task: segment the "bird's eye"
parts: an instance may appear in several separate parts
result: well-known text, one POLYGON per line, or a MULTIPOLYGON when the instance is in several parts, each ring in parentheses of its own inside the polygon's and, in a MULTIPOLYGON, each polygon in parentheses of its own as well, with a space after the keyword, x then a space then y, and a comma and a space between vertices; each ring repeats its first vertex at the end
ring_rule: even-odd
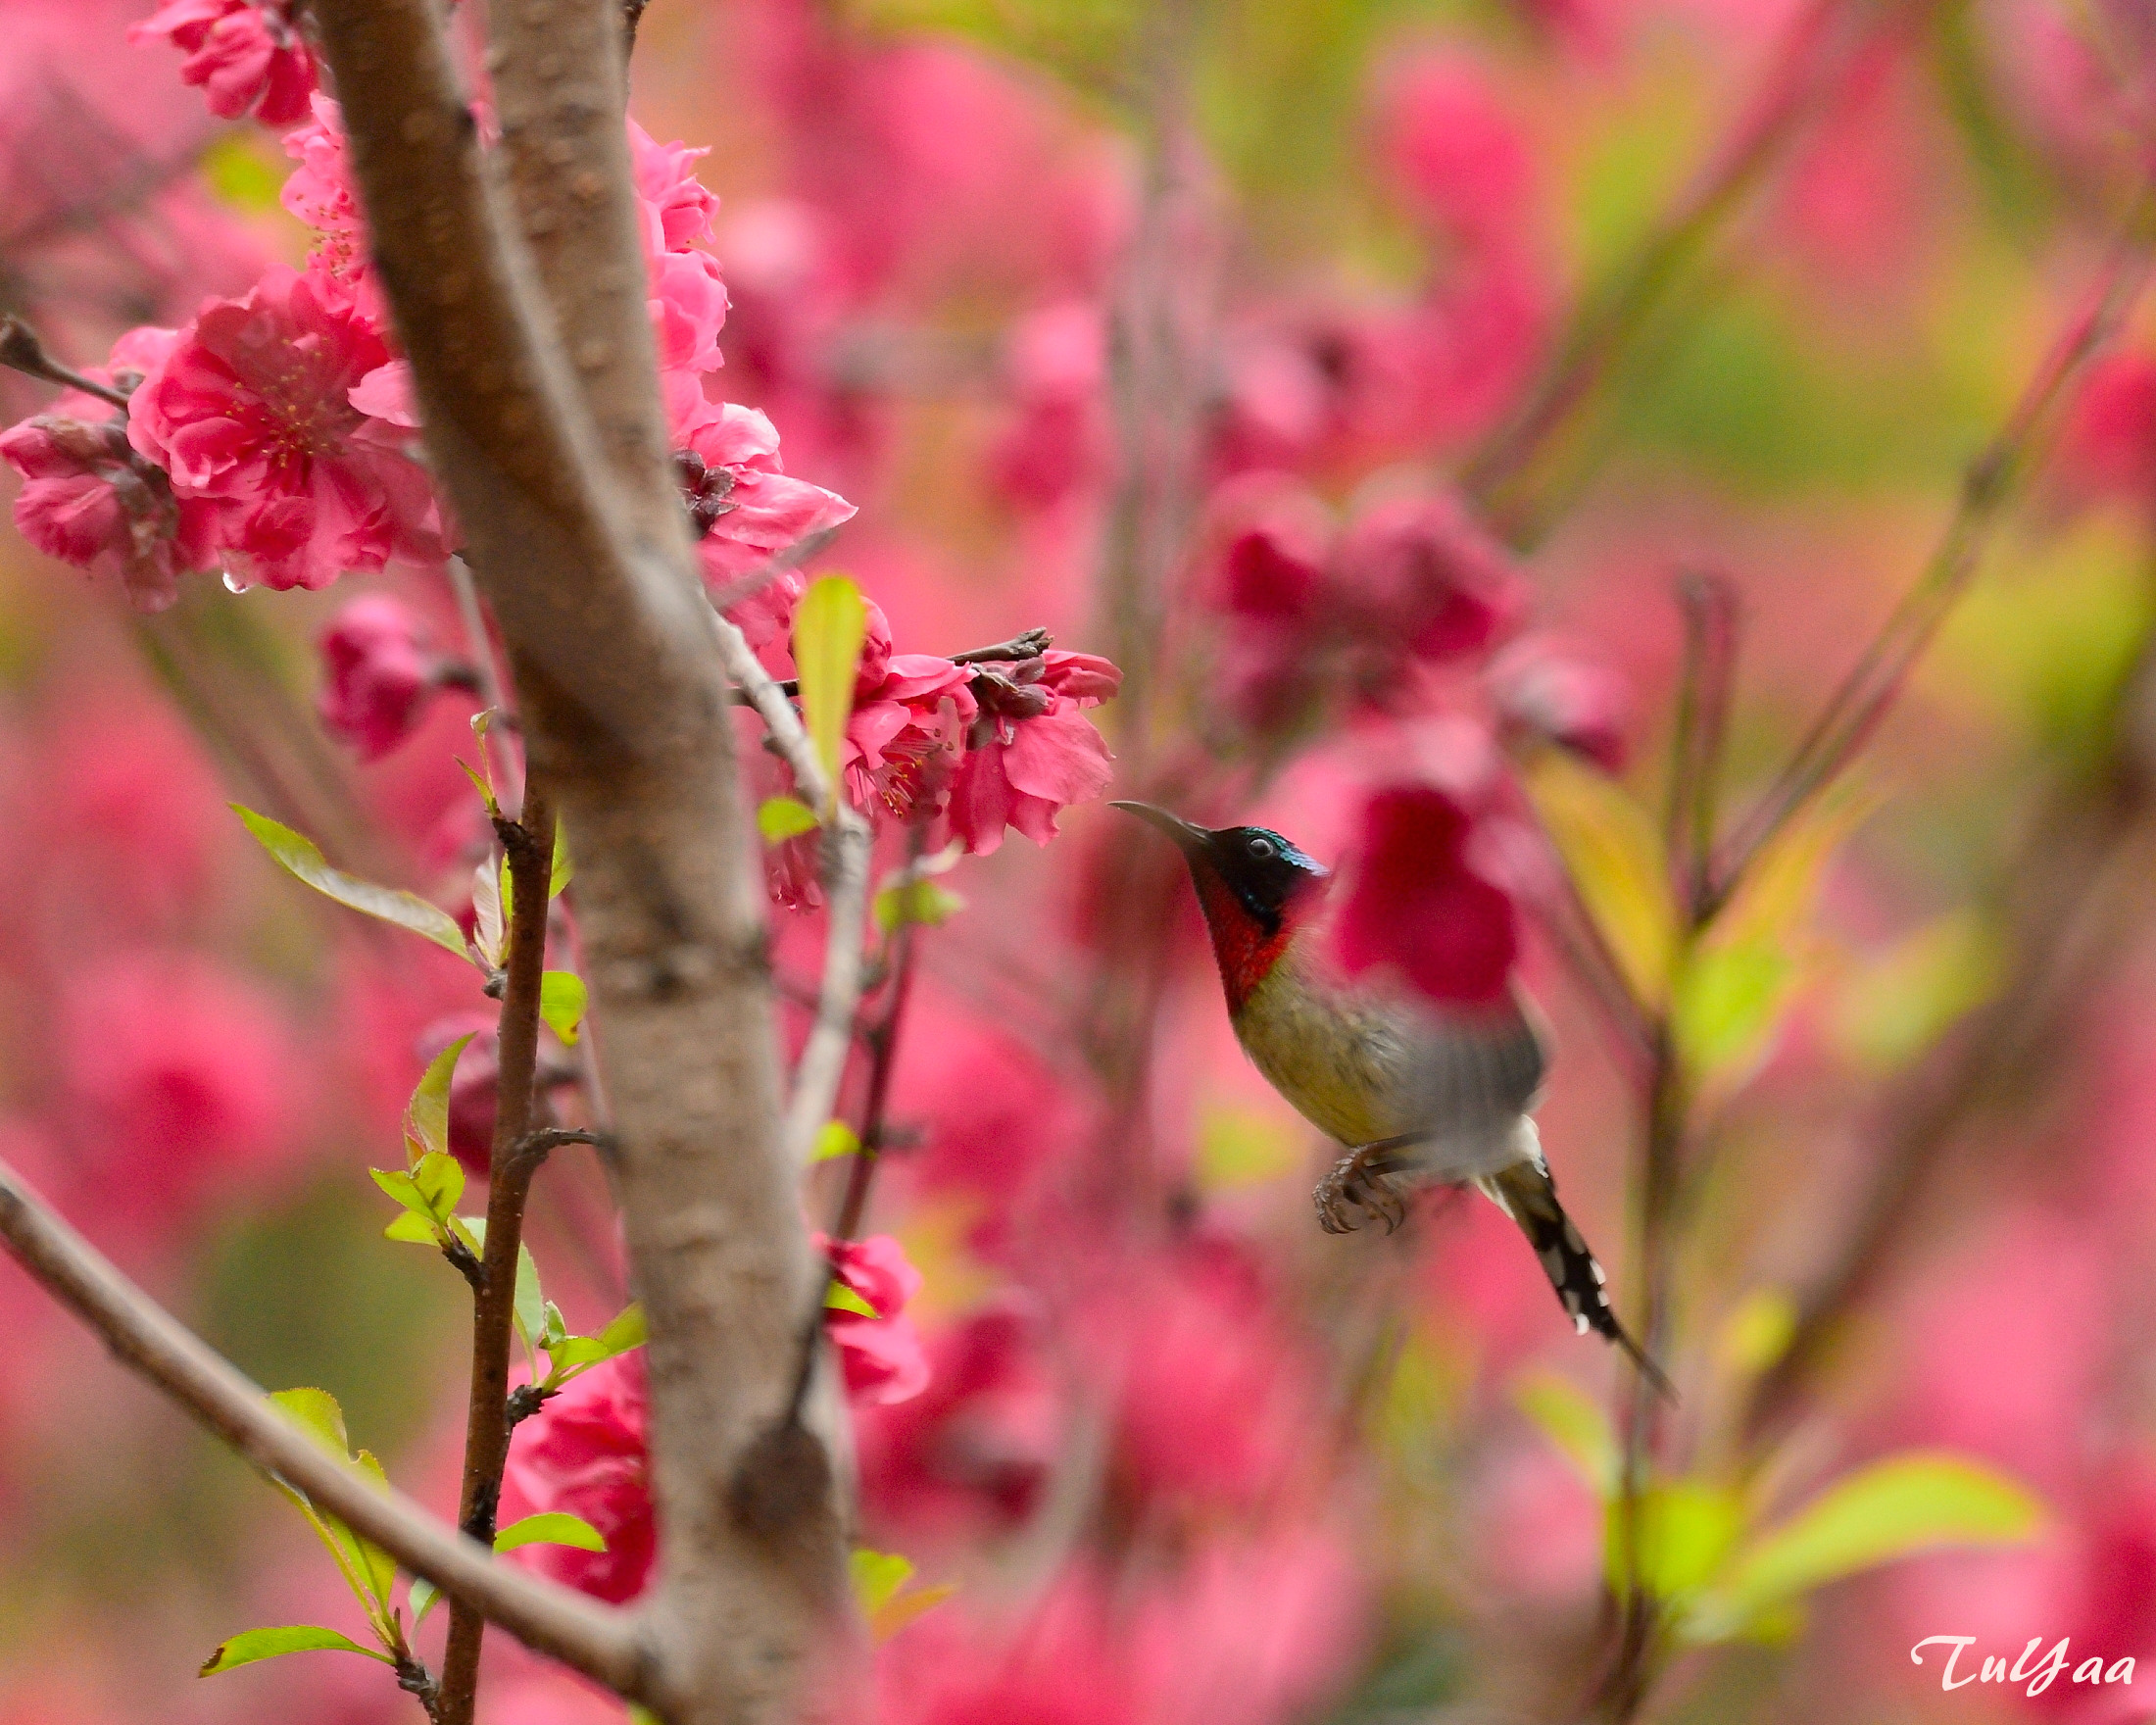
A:
POLYGON ((1249 849, 1251 856, 1261 860, 1268 860, 1276 856, 1276 848, 1270 840, 1260 837, 1252 837, 1249 843, 1249 849))

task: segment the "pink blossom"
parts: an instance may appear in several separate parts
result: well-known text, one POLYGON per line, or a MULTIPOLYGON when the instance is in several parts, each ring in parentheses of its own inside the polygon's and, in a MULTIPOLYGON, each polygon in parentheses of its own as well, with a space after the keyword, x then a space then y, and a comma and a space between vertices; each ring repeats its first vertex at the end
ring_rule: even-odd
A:
POLYGON ((712 220, 719 207, 719 199, 701 185, 695 174, 695 165, 710 152, 707 148, 691 148, 678 142, 661 146, 633 119, 626 123, 633 177, 647 219, 647 245, 657 250, 683 251, 710 237, 712 220))
POLYGON ((1616 671, 1544 635, 1520 639, 1493 662, 1487 675, 1502 723, 1524 736, 1544 740, 1578 755, 1613 774, 1623 769, 1627 754, 1625 727, 1631 709, 1630 687, 1616 671))
POLYGON ((342 128, 340 104, 318 91, 311 97, 312 121, 285 135, 284 150, 299 163, 282 187, 280 202, 288 213, 318 233, 310 263, 323 274, 360 292, 373 321, 386 322, 372 294, 371 265, 363 213, 352 177, 348 147, 342 128))
POLYGON ((1396 497, 1367 509, 1344 532, 1335 557, 1338 592, 1346 622, 1357 633, 1365 689, 1375 694, 1399 673, 1406 659, 1440 663, 1487 651, 1525 611, 1525 590, 1506 554, 1449 492, 1396 497))
POLYGON ((929 1367, 917 1329, 903 1309, 921 1286, 920 1274, 906 1259, 898 1242, 886 1234, 856 1241, 833 1242, 820 1233, 814 1236, 815 1248, 829 1257, 836 1279, 874 1310, 873 1316, 837 1307, 825 1308, 825 1331, 840 1353, 849 1398, 870 1406, 901 1403, 919 1395, 929 1382, 929 1367))
POLYGON ((362 761, 373 761, 397 747, 415 731, 432 695, 441 688, 441 662, 425 650, 423 626, 412 609, 392 596, 378 593, 362 596, 341 609, 318 639, 326 675, 317 705, 324 727, 356 748, 362 761))
MULTIPOLYGON (((764 414, 743 406, 708 403, 694 375, 677 371, 665 378, 672 439, 686 504, 700 538, 699 553, 707 580, 715 591, 758 570, 775 555, 810 535, 836 527, 855 516, 855 506, 833 493, 783 472, 777 431, 764 414)), ((727 612, 758 648, 789 631, 793 602, 802 587, 798 574, 791 581, 773 582, 736 602, 727 612)))
POLYGON ((556 1546, 527 1546, 515 1557, 557 1581, 616 1604, 643 1592, 653 1569, 658 1538, 647 1453, 648 1407, 644 1362, 640 1352, 617 1356, 578 1375, 515 1429, 506 1469, 503 1519, 551 1510, 578 1515, 604 1536, 608 1549, 602 1553, 556 1546))
POLYGON ((855 1416, 864 1503, 879 1519, 948 1528, 1022 1522, 1036 1504, 1056 1455, 1063 1418, 1052 1378, 1041 1356, 1041 1315, 1023 1300, 1004 1297, 941 1333, 928 1346, 929 1382, 925 1392, 903 1403, 859 1408, 855 1416))
POLYGON ((2068 486, 2081 493, 2123 498, 2145 508, 2156 508, 2156 356, 2144 351, 2122 351, 2103 356, 2090 365, 2081 383, 2062 433, 2058 465, 2068 486))
POLYGON ((1105 433, 1100 403, 1106 366, 1104 318, 1099 306, 1089 301, 1070 301, 1044 308, 1020 320, 1010 332, 1005 363, 1015 415, 989 454, 990 473, 999 490, 1016 505, 1037 510, 1053 507, 1097 471, 1103 456, 1105 433))
POLYGON ((1100 796, 1113 777, 1107 746, 1080 709, 1113 697, 1122 675, 1110 662, 1094 656, 1051 650, 1039 658, 1010 665, 975 667, 972 689, 978 708, 953 786, 947 813, 952 830, 970 853, 989 854, 1000 846, 1006 826, 1044 845, 1057 832, 1055 820, 1062 808, 1100 796))
POLYGON ((1457 54, 1435 52, 1393 68, 1382 92, 1378 129, 1381 155, 1394 179, 1421 215, 1471 246, 1509 244, 1533 214, 1538 190, 1534 154, 1523 128, 1495 92, 1488 70, 1457 54))
POLYGON ((979 709, 970 688, 972 670, 940 656, 893 653, 890 626, 880 607, 869 601, 867 631, 847 729, 842 766, 851 798, 861 807, 905 818, 923 796, 939 797, 964 746, 964 737, 979 709))
POLYGON ((159 12, 128 29, 128 42, 139 46, 163 37, 188 56, 181 68, 182 81, 203 87, 211 112, 226 120, 252 116, 269 125, 286 125, 303 117, 318 78, 311 51, 288 7, 276 0, 170 0, 159 12))
POLYGON ((1396 972, 1423 996, 1446 1005, 1488 1005, 1503 999, 1518 950, 1517 918, 1510 895, 1476 869, 1469 853, 1474 820, 1460 799, 1434 786, 1408 785, 1380 790, 1366 805, 1361 844, 1335 934, 1338 958, 1350 976, 1374 970, 1396 972))
POLYGON ((217 1179, 267 1166, 283 1151, 295 1076, 289 1038, 275 1009, 255 987, 203 956, 179 953, 136 952, 84 963, 69 979, 60 1006, 58 1066, 88 1175, 116 1203, 147 1211, 195 1198, 217 1179))
POLYGON ((215 543, 242 569, 273 587, 322 587, 346 570, 377 572, 392 561, 427 562, 440 555, 439 522, 427 477, 398 447, 404 434, 351 406, 352 387, 391 359, 382 331, 360 316, 349 294, 322 275, 298 273, 275 268, 244 298, 206 307, 133 395, 129 433, 134 449, 169 471, 176 495, 213 505, 215 543))

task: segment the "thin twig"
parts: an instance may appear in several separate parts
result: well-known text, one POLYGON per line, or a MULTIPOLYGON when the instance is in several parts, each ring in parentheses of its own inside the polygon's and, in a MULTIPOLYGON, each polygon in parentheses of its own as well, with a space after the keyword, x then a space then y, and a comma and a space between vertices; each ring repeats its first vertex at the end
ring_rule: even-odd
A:
POLYGON ((446 569, 455 596, 478 695, 484 708, 499 713, 506 711, 503 687, 496 664, 491 636, 487 626, 472 571, 463 556, 454 554, 447 559, 446 569))
POLYGON ((128 408, 128 396, 110 386, 96 381, 53 360, 30 325, 15 315, 0 316, 0 366, 96 397, 120 409, 124 416, 128 408))
POLYGON ((818 1130, 829 1117, 852 1043, 862 975, 861 954, 871 835, 867 822, 837 794, 793 706, 751 650, 740 630, 714 609, 711 616, 725 672, 762 718, 775 747, 791 768, 798 788, 812 808, 832 812, 823 832, 827 912, 825 961, 815 1016, 799 1061, 780 1135, 781 1152, 790 1166, 806 1167, 818 1130))
POLYGON ((0 1238, 19 1263, 102 1339, 111 1352, 267 1475, 280 1479, 391 1553, 401 1565, 494 1621, 525 1645, 561 1660, 622 1696, 640 1698, 646 1663, 634 1620, 521 1569, 496 1562, 488 1550, 461 1536, 403 1494, 385 1490, 355 1466, 337 1459, 288 1418, 250 1381, 127 1279, 0 1163, 0 1238))
POLYGON ((1826 705, 1785 767, 1726 844, 1702 897, 1710 909, 1725 903, 1752 862, 1808 804, 1838 776, 1895 702, 1911 670, 1970 582, 2017 482, 2029 467, 2039 435, 2079 371, 2115 334, 2148 279, 2151 218, 2156 212, 2156 186, 2144 186, 2136 198, 2094 287, 2034 374, 2005 424, 1966 472, 1957 507, 1926 567, 1826 705))
POLYGON ((1724 576, 1693 571, 1680 577, 1676 591, 1685 625, 1685 651, 1672 742, 1672 761, 1664 841, 1683 903, 1695 914, 1705 896, 1712 855, 1723 750, 1734 690, 1738 641, 1738 603, 1734 587, 1724 576))
MULTIPOLYGON (((499 1020, 497 1112, 493 1138, 482 1274, 475 1306, 460 1524, 468 1538, 492 1546, 510 1428, 505 1418, 519 1252, 531 1181, 542 1158, 530 1150, 555 820, 542 779, 527 771, 522 810, 515 822, 497 816, 496 825, 508 858, 511 894, 507 982, 499 1020)), ((468 1725, 474 1706, 485 1619, 479 1612, 453 1602, 436 1705, 436 1725, 468 1725)))

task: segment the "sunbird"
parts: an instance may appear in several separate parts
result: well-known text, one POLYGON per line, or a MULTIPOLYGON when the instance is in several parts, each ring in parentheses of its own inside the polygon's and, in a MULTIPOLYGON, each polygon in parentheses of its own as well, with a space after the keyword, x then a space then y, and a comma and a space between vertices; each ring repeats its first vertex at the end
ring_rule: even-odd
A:
POLYGON ((1232 1024, 1244 1050, 1266 1079, 1301 1115, 1348 1151, 1314 1191, 1320 1223, 1331 1233, 1351 1231, 1357 1209, 1398 1226, 1407 1195, 1427 1185, 1474 1183, 1520 1227, 1579 1334, 1592 1330, 1624 1351, 1660 1392, 1670 1394, 1667 1379, 1624 1328, 1607 1300, 1604 1274, 1558 1200, 1532 1114, 1543 1086, 1548 1056, 1530 1002, 1515 984, 1493 1006, 1448 1007, 1358 986, 1336 974, 1315 948, 1327 870, 1278 832, 1255 825, 1203 829, 1151 804, 1123 801, 1112 804, 1156 826, 1183 851, 1207 924, 1232 1024))

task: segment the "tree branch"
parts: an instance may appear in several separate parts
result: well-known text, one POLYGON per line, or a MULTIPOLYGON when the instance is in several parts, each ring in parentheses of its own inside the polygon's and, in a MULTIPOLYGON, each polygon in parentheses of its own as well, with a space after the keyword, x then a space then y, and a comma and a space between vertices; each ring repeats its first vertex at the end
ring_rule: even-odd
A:
POLYGON ((649 1317, 652 1478, 667 1552, 652 1613, 661 1656, 653 1703, 676 1725, 752 1725, 787 1717, 813 1656, 851 1610, 829 1454, 797 1427, 774 1439, 790 1393, 795 1319, 815 1285, 795 1174, 775 1141, 777 1076, 760 887, 739 786, 727 694, 680 504, 667 469, 621 119, 619 16, 608 0, 501 0, 493 9, 495 91, 516 172, 514 214, 484 158, 429 0, 316 0, 382 278, 416 382, 430 460, 455 508, 508 648, 532 767, 552 787, 578 859, 579 914, 634 1281, 649 1317))
MULTIPOLYGON (((556 820, 540 775, 527 771, 521 814, 513 822, 498 816, 496 824, 508 860, 512 898, 506 984, 499 1020, 496 1120, 492 1144, 484 1251, 474 1308, 465 1456, 459 1508, 460 1526, 466 1536, 491 1549, 511 1429, 505 1417, 518 1262, 525 1209, 538 1158, 520 1154, 531 1125, 556 820)), ((475 1702, 485 1617, 472 1607, 453 1602, 433 1725, 469 1725, 475 1702)))
POLYGON ((160 1389, 260 1470, 299 1489, 317 1505, 352 1526, 453 1601, 468 1603, 522 1642, 627 1697, 647 1695, 648 1656, 633 1619, 493 1557, 490 1552, 460 1536, 401 1492, 385 1491, 351 1464, 338 1460, 289 1419, 250 1381, 128 1280, 0 1163, 0 1238, 16 1260, 100 1337, 119 1359, 160 1389))

